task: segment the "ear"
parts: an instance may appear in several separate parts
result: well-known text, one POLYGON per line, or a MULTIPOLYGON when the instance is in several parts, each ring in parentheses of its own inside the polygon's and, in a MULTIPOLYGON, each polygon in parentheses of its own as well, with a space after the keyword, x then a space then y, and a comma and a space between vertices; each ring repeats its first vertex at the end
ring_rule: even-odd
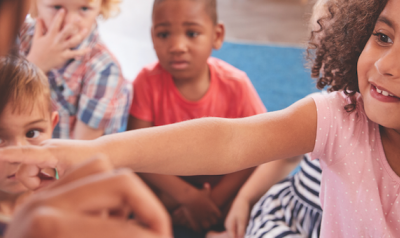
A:
POLYGON ((218 23, 215 27, 215 35, 213 44, 213 48, 217 50, 221 48, 224 41, 225 33, 225 27, 223 23, 218 23))
POLYGON ((52 112, 51 118, 52 122, 52 129, 54 130, 55 127, 59 121, 59 115, 57 111, 53 111, 55 112, 52 112))
POLYGON ((150 29, 151 33, 151 36, 153 47, 154 48, 155 43, 154 45, 155 35, 153 26, 151 26, 151 31, 150 29))

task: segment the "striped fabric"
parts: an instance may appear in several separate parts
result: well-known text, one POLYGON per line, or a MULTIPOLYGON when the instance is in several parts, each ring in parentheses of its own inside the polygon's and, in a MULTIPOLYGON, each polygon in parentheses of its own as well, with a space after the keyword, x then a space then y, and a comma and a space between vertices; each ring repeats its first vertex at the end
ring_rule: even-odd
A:
POLYGON ((322 214, 319 197, 321 174, 321 168, 318 160, 311 161, 309 155, 305 155, 300 165, 301 169, 298 173, 291 177, 289 177, 272 187, 256 204, 252 209, 250 221, 246 233, 246 238, 275 238, 286 237, 297 238, 304 237, 315 238, 319 237, 322 214))

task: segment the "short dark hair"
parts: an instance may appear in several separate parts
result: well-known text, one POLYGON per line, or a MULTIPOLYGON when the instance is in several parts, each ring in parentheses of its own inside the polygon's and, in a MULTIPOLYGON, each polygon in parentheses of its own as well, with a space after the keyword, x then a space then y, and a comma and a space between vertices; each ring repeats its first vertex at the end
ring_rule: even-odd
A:
MULTIPOLYGON (((205 5, 205 9, 207 13, 211 19, 214 24, 217 24, 218 22, 217 5, 217 0, 190 0, 193 1, 200 1, 204 3, 205 5)), ((157 5, 166 0, 154 0, 153 8, 153 12, 154 14, 154 10, 157 5)))

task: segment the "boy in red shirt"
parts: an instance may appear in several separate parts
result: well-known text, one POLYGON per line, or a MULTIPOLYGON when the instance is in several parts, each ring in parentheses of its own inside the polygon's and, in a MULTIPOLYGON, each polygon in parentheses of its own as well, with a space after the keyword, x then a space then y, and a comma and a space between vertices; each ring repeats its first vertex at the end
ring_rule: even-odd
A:
MULTIPOLYGON (((216 0, 203 0, 199 1, 185 0, 155 0, 153 8, 152 25, 151 32, 154 46, 159 62, 145 67, 139 74, 134 82, 134 95, 128 127, 130 130, 156 126, 160 126, 202 117, 213 117, 236 118, 246 117, 266 112, 265 108, 253 86, 245 73, 218 59, 210 57, 213 49, 218 49, 222 46, 225 30, 223 24, 217 22, 216 0)), ((202 176, 182 177, 153 174, 141 174, 142 178, 158 195, 171 214, 174 225, 182 225, 199 232, 208 230, 215 225, 222 225, 226 214, 237 192, 253 171, 249 169, 228 175, 214 176, 202 176)))

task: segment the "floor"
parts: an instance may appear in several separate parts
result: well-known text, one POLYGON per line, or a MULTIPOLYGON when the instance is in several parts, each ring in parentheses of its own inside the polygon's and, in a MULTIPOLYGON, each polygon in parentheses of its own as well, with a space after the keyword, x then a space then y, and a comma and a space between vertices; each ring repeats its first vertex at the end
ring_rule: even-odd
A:
MULTIPOLYGON (((294 46, 304 46, 308 36, 308 20, 311 12, 313 0, 309 0, 305 5, 301 0, 218 0, 218 6, 219 20, 225 24, 227 32, 226 41, 262 44, 287 45, 294 46)), ((156 60, 156 56, 153 50, 150 35, 152 0, 123 0, 121 7, 121 12, 119 16, 104 22, 100 21, 99 25, 101 36, 110 49, 116 56, 120 62, 125 77, 129 80, 133 80, 142 67, 156 60)))

